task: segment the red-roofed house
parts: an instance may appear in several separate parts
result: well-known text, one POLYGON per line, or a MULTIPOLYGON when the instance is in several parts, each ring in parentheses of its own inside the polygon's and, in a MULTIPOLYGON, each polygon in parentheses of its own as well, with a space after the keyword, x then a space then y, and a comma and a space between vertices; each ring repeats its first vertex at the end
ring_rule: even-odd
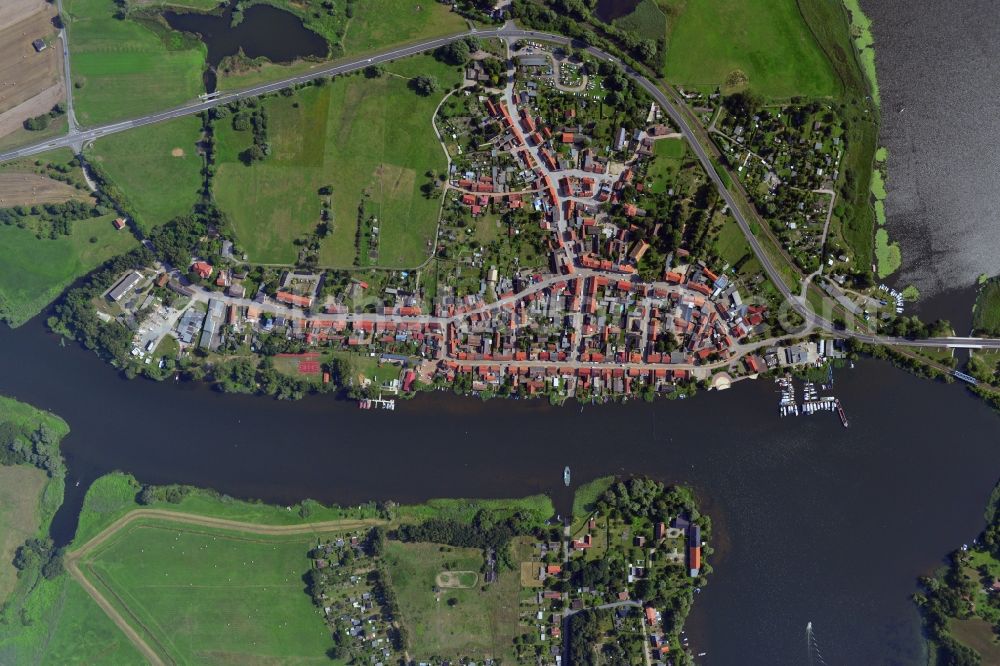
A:
POLYGON ((197 274, 200 278, 205 279, 210 277, 213 271, 213 267, 205 261, 198 261, 191 265, 191 270, 197 274))

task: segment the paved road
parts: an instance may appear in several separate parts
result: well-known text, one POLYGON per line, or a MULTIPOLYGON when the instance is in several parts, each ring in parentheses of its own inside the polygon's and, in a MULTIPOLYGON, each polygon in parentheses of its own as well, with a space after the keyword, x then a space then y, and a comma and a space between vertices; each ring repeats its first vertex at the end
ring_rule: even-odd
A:
MULTIPOLYGON (((279 81, 219 95, 212 99, 189 104, 138 118, 69 133, 65 136, 0 154, 0 163, 44 152, 54 148, 78 146, 106 135, 193 114, 238 100, 274 92, 294 84, 303 83, 322 77, 350 73, 368 66, 418 54, 472 35, 482 38, 527 39, 567 45, 575 43, 570 38, 538 31, 518 29, 508 24, 500 28, 489 30, 472 30, 422 42, 316 69, 310 72, 279 81)), ((909 340, 839 331, 832 322, 816 314, 785 284, 780 272, 753 233, 735 198, 721 180, 709 156, 685 117, 666 94, 651 81, 616 57, 591 45, 584 49, 596 58, 618 65, 664 109, 679 128, 732 213, 751 248, 769 277, 781 294, 804 319, 810 328, 816 327, 843 337, 853 337, 867 343, 932 347, 1000 349, 1000 339, 974 338, 938 338, 927 340, 909 340)), ((67 56, 67 89, 71 88, 68 78, 68 60, 67 56)))

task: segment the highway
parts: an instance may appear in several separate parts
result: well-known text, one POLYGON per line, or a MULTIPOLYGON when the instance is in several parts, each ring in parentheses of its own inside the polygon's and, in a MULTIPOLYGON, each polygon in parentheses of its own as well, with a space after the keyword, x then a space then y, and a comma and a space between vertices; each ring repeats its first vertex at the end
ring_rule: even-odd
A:
MULTIPOLYGON (((569 45, 575 42, 569 38, 539 31, 519 29, 509 23, 497 29, 471 30, 317 68, 309 72, 270 83, 217 95, 212 98, 132 119, 86 129, 74 128, 67 135, 34 144, 0 154, 0 163, 34 155, 54 149, 66 147, 75 148, 104 136, 197 113, 235 101, 278 91, 291 85, 305 83, 319 78, 351 73, 369 66, 419 54, 467 37, 533 40, 569 45)), ((951 337, 916 340, 877 336, 840 330, 830 321, 813 312, 785 283, 780 272, 753 233, 733 194, 729 191, 716 171, 709 156, 684 116, 666 94, 651 81, 616 57, 595 47, 575 44, 597 58, 617 65, 652 97, 678 127, 722 197, 768 276, 781 295, 806 321, 803 334, 816 327, 839 337, 852 337, 866 343, 899 346, 1000 349, 1000 339, 951 337)), ((66 71, 68 95, 71 86, 68 80, 69 68, 67 57, 66 71)), ((63 45, 67 41, 63 30, 63 45)))

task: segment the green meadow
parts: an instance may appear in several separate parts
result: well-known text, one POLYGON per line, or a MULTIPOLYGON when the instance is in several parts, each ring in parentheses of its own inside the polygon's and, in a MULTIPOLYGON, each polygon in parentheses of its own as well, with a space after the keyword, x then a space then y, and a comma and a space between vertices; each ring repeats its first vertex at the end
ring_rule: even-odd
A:
POLYGON ((134 247, 137 242, 134 236, 126 230, 116 231, 111 222, 114 216, 110 215, 72 222, 72 235, 39 239, 31 229, 14 226, 0 226, 0 317, 12 326, 18 326, 37 314, 75 280, 91 271, 105 261, 134 247))
POLYGON ((134 210, 138 225, 147 231, 164 223, 177 216, 190 213, 199 196, 202 180, 202 157, 197 153, 196 145, 201 136, 201 120, 195 116, 187 116, 160 123, 148 125, 102 138, 88 151, 88 158, 99 165, 121 190, 134 210))
MULTIPOLYGON (((437 576, 443 572, 479 572, 483 564, 482 550, 452 547, 429 543, 407 543, 387 541, 384 557, 391 584, 396 593, 402 621, 408 630, 414 657, 423 659, 435 656, 455 659, 462 658, 507 657, 514 637, 518 632, 518 599, 520 580, 516 572, 504 571, 497 582, 483 587, 481 577, 475 586, 436 589, 437 576)), ((460 585, 467 584, 463 576, 457 576, 460 585)))
POLYGON ((460 15, 451 11, 448 5, 437 2, 428 2, 424 0, 365 0, 354 3, 354 15, 348 22, 343 41, 345 56, 384 49, 396 45, 461 32, 468 29, 466 22, 460 15))
POLYGON ((803 19, 794 0, 669 0, 672 22, 666 61, 666 77, 672 84, 702 88, 725 86, 734 72, 742 71, 751 90, 767 99, 782 99, 797 95, 812 97, 834 96, 841 92, 833 70, 803 19))
POLYGON ((201 76, 205 61, 205 48, 200 42, 163 28, 153 29, 154 23, 140 23, 132 19, 121 20, 114 18, 115 0, 66 0, 73 81, 83 86, 73 92, 78 121, 84 125, 94 125, 137 116, 171 107, 195 98, 204 90, 201 76))
POLYGON ((321 663, 330 644, 329 634, 304 590, 303 577, 311 567, 307 554, 316 537, 310 534, 291 536, 266 536, 145 519, 133 522, 116 533, 80 562, 85 576, 101 590, 156 651, 175 663, 321 663))
POLYGON ((317 189, 332 185, 332 233, 321 242, 320 265, 343 268, 354 264, 359 203, 365 201, 365 216, 376 216, 380 229, 379 265, 409 267, 419 264, 427 257, 427 242, 433 239, 439 212, 439 198, 427 199, 420 190, 429 169, 439 173, 446 169, 447 160, 432 127, 433 112, 445 91, 460 80, 456 69, 444 66, 427 55, 389 64, 386 75, 369 80, 360 75, 340 77, 323 86, 308 86, 289 97, 277 96, 265 100, 272 153, 264 162, 246 166, 237 156, 251 143, 251 133, 235 131, 229 118, 217 122, 218 169, 214 182, 215 201, 233 222, 240 244, 254 262, 286 264, 297 260, 295 240, 312 234, 320 221, 321 200, 317 189), (442 90, 424 98, 408 88, 409 78, 422 73, 435 74, 442 90))

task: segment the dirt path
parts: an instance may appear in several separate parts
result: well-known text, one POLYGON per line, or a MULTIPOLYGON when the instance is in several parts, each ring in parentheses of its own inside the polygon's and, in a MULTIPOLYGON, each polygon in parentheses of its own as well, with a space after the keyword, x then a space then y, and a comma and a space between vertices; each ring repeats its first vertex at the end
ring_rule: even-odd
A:
POLYGON ((288 525, 267 525, 158 509, 138 509, 125 514, 79 548, 66 554, 65 563, 66 569, 145 658, 155 666, 165 666, 166 661, 127 621, 82 572, 80 565, 89 553, 100 546, 116 533, 137 520, 153 518, 191 525, 228 529, 266 535, 303 534, 336 530, 347 530, 384 524, 388 522, 380 519, 334 520, 288 525))

